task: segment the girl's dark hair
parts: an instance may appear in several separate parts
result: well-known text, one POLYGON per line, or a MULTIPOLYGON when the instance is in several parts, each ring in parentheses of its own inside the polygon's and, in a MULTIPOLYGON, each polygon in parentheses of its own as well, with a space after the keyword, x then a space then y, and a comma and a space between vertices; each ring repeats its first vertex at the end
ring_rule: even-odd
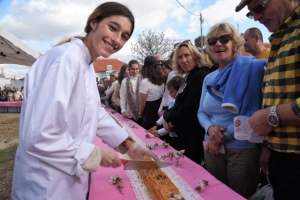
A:
POLYGON ((118 79, 118 83, 121 84, 123 79, 124 79, 124 75, 127 68, 128 70, 129 66, 127 64, 123 64, 125 65, 122 65, 121 70, 120 68, 118 79))
POLYGON ((173 61, 174 60, 167 60, 163 62, 162 66, 163 66, 171 70, 174 70, 172 69, 173 61))
POLYGON ((138 61, 136 60, 130 60, 128 64, 129 66, 129 70, 131 68, 133 64, 137 64, 139 68, 140 71, 141 67, 138 61))
MULTIPOLYGON (((135 20, 133 15, 131 11, 125 5, 115 2, 106 2, 102 4, 101 4, 97 7, 95 9, 89 16, 85 26, 84 30, 86 33, 88 35, 92 29, 90 25, 90 21, 96 20, 98 24, 99 23, 105 18, 115 15, 123 16, 127 17, 130 21, 132 25, 130 35, 131 36, 133 32, 135 24, 135 20)), ((54 46, 58 46, 67 42, 71 42, 71 37, 64 39, 54 46)), ((79 39, 84 40, 86 36, 74 36, 74 37, 79 39)))
POLYGON ((148 78, 150 82, 154 84, 155 85, 162 85, 164 83, 165 79, 164 79, 161 66, 157 65, 152 65, 150 66, 146 66, 142 67, 141 74, 143 78, 148 78))
POLYGON ((177 91, 178 91, 180 87, 183 82, 183 80, 184 80, 182 76, 176 76, 172 78, 171 78, 167 84, 167 87, 168 89, 172 87, 177 91))
POLYGON ((133 15, 131 11, 127 7, 122 4, 115 2, 107 2, 100 5, 90 14, 86 23, 85 29, 84 29, 87 34, 90 32, 92 28, 91 29, 90 23, 91 21, 95 20, 99 23, 100 22, 105 18, 115 15, 119 15, 127 17, 130 21, 132 25, 130 36, 133 32, 135 23, 135 20, 133 15))

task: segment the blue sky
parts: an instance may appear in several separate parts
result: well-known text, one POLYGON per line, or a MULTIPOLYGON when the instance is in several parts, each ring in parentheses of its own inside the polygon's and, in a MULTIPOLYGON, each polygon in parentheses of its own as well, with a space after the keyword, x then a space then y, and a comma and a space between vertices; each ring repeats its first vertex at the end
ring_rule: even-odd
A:
MULTIPOLYGON (((44 53, 62 39, 76 35, 84 35, 83 30, 88 16, 94 8, 105 1, 101 0, 0 0, 0 26, 14 34, 19 38, 27 45, 36 49, 42 53, 44 53)), ((119 52, 111 56, 125 62, 132 60, 130 47, 140 33, 147 29, 161 31, 165 31, 166 37, 180 41, 186 39, 193 40, 200 35, 200 23, 199 16, 195 16, 186 11, 176 0, 114 0, 128 6, 134 14, 136 20, 135 31, 131 38, 119 52)), ((267 38, 271 35, 266 28, 258 22, 249 19, 244 15, 249 11, 245 8, 236 14, 235 7, 241 0, 177 0, 192 13, 196 15, 202 14, 204 20, 202 32, 204 36, 211 26, 218 22, 228 22, 234 25, 240 32, 244 32, 248 28, 253 27, 257 27, 263 32, 264 42, 268 42, 267 38)), ((23 66, 0 64, 0 68, 4 67, 7 76, 15 76, 23 77, 30 67, 23 66)))

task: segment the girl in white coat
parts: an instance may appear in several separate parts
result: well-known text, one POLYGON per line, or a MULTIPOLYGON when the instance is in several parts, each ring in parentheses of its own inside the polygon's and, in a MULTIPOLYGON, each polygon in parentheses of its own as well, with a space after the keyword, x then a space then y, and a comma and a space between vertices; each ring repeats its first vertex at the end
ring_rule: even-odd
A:
POLYGON ((157 156, 148 149, 133 142, 125 130, 118 125, 101 106, 98 92, 95 82, 95 75, 92 63, 98 56, 107 57, 120 50, 130 37, 134 29, 134 18, 130 10, 122 4, 111 2, 106 2, 97 7, 89 17, 85 28, 86 36, 73 38, 58 45, 50 50, 35 62, 27 74, 25 80, 25 90, 21 113, 19 136, 19 144, 16 155, 12 191, 12 199, 28 200, 35 199, 47 199, 82 200, 87 198, 88 188, 88 174, 97 170, 100 165, 106 167, 121 167, 121 162, 117 155, 110 151, 101 149, 93 144, 96 135, 102 138, 105 143, 119 152, 124 153, 128 150, 141 159, 145 154, 157 160, 157 156))

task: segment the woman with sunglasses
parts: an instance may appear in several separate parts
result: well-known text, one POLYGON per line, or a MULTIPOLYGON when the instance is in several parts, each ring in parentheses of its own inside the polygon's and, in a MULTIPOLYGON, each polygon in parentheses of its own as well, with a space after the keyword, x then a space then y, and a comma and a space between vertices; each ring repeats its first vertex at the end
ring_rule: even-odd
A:
POLYGON ((211 28, 206 37, 206 46, 209 46, 208 51, 218 63, 219 69, 213 72, 206 77, 204 81, 198 114, 199 121, 206 131, 205 138, 207 145, 205 149, 204 158, 207 170, 218 179, 227 185, 235 191, 246 198, 250 197, 256 190, 259 178, 259 165, 258 160, 259 152, 255 144, 248 141, 236 140, 234 137, 234 126, 233 121, 234 117, 240 115, 250 116, 261 107, 261 92, 262 82, 266 60, 257 60, 252 56, 247 57, 239 55, 243 42, 242 38, 233 26, 228 23, 218 23, 211 28), (219 150, 224 144, 225 148, 225 153, 220 154, 219 150))
POLYGON ((26 75, 24 96, 20 121, 19 140, 19 145, 16 153, 12 187, 12 199, 39 199, 56 200, 60 199, 69 200, 86 200, 89 187, 89 173, 96 171, 100 165, 104 167, 120 167, 122 163, 117 154, 112 151, 102 149, 94 145, 96 135, 103 139, 103 142, 124 154, 128 149, 139 158, 148 155, 155 159, 159 159, 154 153, 132 141, 125 129, 121 128, 101 106, 100 99, 95 82, 96 78, 92 63, 98 56, 107 57, 119 51, 129 39, 134 29, 134 18, 130 10, 124 5, 113 2, 108 2, 100 5, 92 12, 87 21, 85 29, 86 35, 82 37, 75 37, 68 39, 51 49, 35 62, 26 75))
POLYGON ((202 164, 203 160, 203 147, 202 143, 204 138, 205 133, 197 118, 197 111, 199 107, 199 103, 203 81, 206 75, 211 72, 210 68, 204 66, 204 61, 202 56, 195 46, 190 43, 180 43, 175 50, 173 58, 174 70, 177 74, 186 74, 185 78, 177 93, 175 103, 173 107, 165 111, 163 115, 164 120, 163 124, 165 129, 170 132, 172 130, 178 135, 177 144, 178 149, 185 150, 185 155, 198 164, 202 164))

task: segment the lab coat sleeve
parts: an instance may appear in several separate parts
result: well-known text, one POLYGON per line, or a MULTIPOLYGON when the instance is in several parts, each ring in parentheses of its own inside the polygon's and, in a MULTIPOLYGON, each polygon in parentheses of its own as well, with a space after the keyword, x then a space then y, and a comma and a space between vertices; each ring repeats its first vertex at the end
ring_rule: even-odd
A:
POLYGON ((99 116, 97 131, 97 136, 100 137, 103 141, 105 143, 108 145, 112 148, 116 149, 129 135, 124 128, 120 127, 110 115, 101 107, 100 109, 99 116))

